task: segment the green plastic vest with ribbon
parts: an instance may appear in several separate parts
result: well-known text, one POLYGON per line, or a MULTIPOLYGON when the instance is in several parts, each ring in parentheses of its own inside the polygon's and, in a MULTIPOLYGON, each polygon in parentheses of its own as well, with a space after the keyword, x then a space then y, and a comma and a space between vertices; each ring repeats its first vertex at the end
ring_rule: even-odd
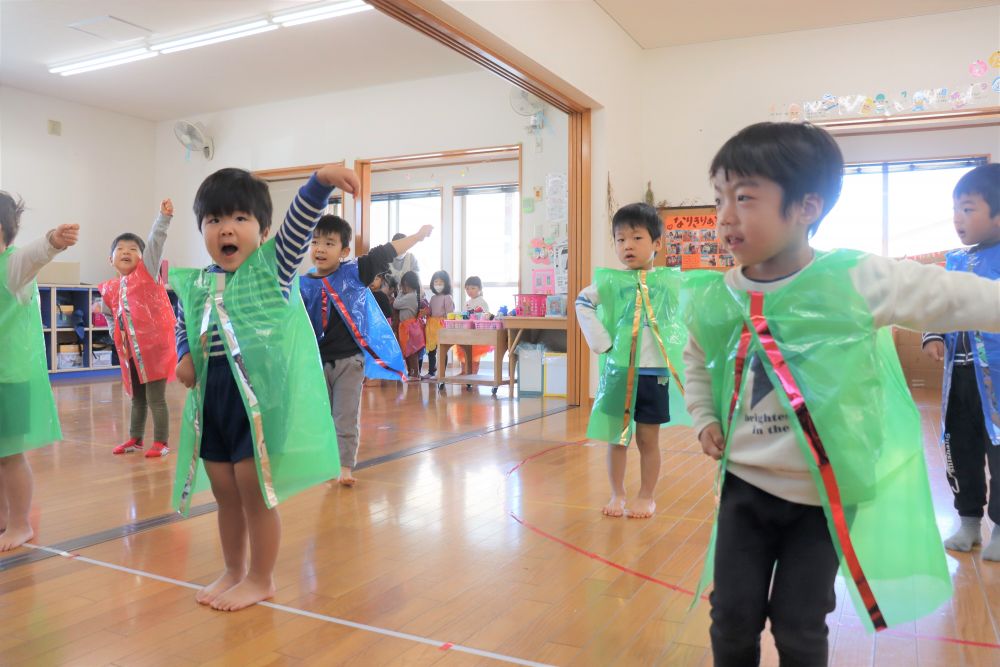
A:
POLYGON ((8 247, 0 256, 0 330, 3 342, 0 346, 0 386, 0 397, 15 404, 3 406, 3 415, 23 415, 23 419, 15 416, 13 423, 0 423, 0 457, 9 456, 50 444, 62 438, 58 416, 47 369, 45 345, 37 285, 33 280, 30 290, 31 298, 22 304, 8 288, 8 262, 16 248, 8 247))
POLYGON ((213 397, 205 395, 205 382, 208 369, 208 350, 213 329, 218 330, 252 430, 255 462, 263 496, 268 508, 339 473, 339 455, 326 386, 316 338, 301 299, 296 278, 287 301, 282 296, 277 276, 275 240, 264 243, 232 274, 212 273, 196 269, 170 269, 169 281, 183 305, 188 339, 196 373, 196 387, 189 392, 184 410, 173 496, 174 506, 187 514, 193 493, 209 486, 199 458, 203 405, 213 397))
POLYGON ((684 407, 682 353, 687 340, 687 333, 681 321, 679 309, 681 277, 677 269, 661 267, 645 271, 598 268, 594 279, 599 295, 598 316, 613 340, 611 349, 600 357, 599 381, 587 432, 587 438, 626 445, 630 442, 634 427, 634 415, 640 355, 647 323, 669 370, 669 384, 671 425, 691 423, 684 407))
MULTIPOLYGON (((854 251, 821 253, 787 285, 765 295, 729 289, 720 273, 700 272, 686 274, 683 312, 691 334, 704 351, 715 405, 728 444, 719 468, 719 484, 725 475, 731 429, 743 415, 743 387, 734 387, 747 356, 757 354, 795 431, 801 453, 809 463, 846 581, 859 616, 870 630, 895 626, 931 613, 952 595, 952 587, 934 515, 923 449, 920 416, 909 393, 888 328, 876 330, 869 305, 854 287, 849 272, 865 255, 854 251)), ((712 580, 716 531, 714 527, 696 601, 712 580)))

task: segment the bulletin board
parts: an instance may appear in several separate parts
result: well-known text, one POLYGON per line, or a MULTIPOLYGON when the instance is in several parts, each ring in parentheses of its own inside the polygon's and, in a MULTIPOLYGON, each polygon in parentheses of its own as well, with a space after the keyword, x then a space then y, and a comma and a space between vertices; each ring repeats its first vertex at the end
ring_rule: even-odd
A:
POLYGON ((716 226, 716 210, 714 206, 692 206, 690 207, 667 207, 659 209, 659 213, 664 223, 664 240, 663 265, 670 267, 679 267, 683 270, 692 269, 712 269, 725 270, 736 265, 732 255, 725 251, 718 237, 716 226))

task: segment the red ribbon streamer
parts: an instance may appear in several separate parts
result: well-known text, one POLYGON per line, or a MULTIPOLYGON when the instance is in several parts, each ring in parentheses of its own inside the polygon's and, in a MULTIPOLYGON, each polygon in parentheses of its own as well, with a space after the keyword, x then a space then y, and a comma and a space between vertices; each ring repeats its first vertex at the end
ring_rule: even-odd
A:
POLYGON ((399 370, 391 368, 388 363, 379 357, 366 340, 355 323, 338 293, 333 287, 325 276, 322 281, 326 288, 323 292, 323 328, 325 332, 327 321, 327 289, 335 302, 339 313, 344 321, 351 330, 360 347, 371 356, 376 363, 384 369, 399 375, 403 382, 407 381, 406 375, 399 370))
MULTIPOLYGON (((836 478, 823 444, 814 423, 802 393, 773 336, 763 312, 764 294, 760 292, 750 292, 750 317, 764 351, 767 355, 796 415, 819 470, 829 501, 833 522, 845 561, 876 631, 887 630, 887 625, 866 577, 852 543, 836 478)), ((742 363, 738 354, 737 368, 742 369, 742 363)), ((741 340, 740 350, 745 354, 741 340)), ((744 323, 744 334, 748 332, 744 323)))

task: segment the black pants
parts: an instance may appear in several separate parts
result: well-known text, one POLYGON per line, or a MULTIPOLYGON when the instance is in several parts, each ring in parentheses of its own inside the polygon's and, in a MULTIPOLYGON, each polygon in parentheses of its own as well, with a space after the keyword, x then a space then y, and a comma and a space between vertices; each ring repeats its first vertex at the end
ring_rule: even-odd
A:
POLYGON ((430 375, 436 375, 437 371, 437 349, 428 352, 428 364, 429 368, 428 371, 430 375))
POLYGON ((825 616, 835 608, 834 583, 838 568, 838 560, 822 508, 789 502, 767 493, 732 474, 727 474, 722 492, 715 554, 714 589, 710 596, 712 625, 710 631, 715 667, 753 667, 760 662, 760 635, 768 617, 782 667, 828 665, 828 631, 825 616))
POLYGON ((954 506, 960 516, 965 517, 982 518, 987 501, 987 488, 984 459, 990 470, 990 481, 988 515, 993 522, 1000 524, 1000 446, 993 446, 986 431, 980 395, 974 367, 956 365, 953 369, 945 423, 944 441, 946 456, 946 474, 954 495, 954 506))

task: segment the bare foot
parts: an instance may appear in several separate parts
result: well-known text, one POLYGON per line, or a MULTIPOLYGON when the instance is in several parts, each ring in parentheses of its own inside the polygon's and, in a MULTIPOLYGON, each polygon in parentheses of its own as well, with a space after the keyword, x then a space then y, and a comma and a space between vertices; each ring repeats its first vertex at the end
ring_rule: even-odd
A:
POLYGON ((638 497, 627 505, 625 511, 626 515, 630 518, 637 518, 642 519, 652 517, 655 511, 656 507, 655 503, 652 498, 646 498, 638 497))
POLYGON ((356 478, 353 477, 352 473, 352 469, 347 467, 341 467, 341 473, 338 480, 339 484, 345 486, 349 487, 353 486, 356 482, 356 478))
POLYGON ((198 591, 196 595, 196 600, 199 604, 210 605, 223 593, 237 585, 243 578, 243 574, 226 570, 213 582, 198 591))
POLYGON ((34 537, 33 529, 29 525, 22 528, 10 527, 4 530, 0 536, 0 552, 4 552, 13 550, 21 546, 34 537))
POLYGON ((624 498, 613 494, 608 504, 603 508, 602 512, 605 516, 614 517, 619 517, 623 516, 626 502, 624 498))
POLYGON ((225 611, 236 611, 271 598, 275 592, 275 587, 272 579, 265 584, 258 583, 244 578, 240 583, 221 594, 210 604, 213 609, 225 611))

